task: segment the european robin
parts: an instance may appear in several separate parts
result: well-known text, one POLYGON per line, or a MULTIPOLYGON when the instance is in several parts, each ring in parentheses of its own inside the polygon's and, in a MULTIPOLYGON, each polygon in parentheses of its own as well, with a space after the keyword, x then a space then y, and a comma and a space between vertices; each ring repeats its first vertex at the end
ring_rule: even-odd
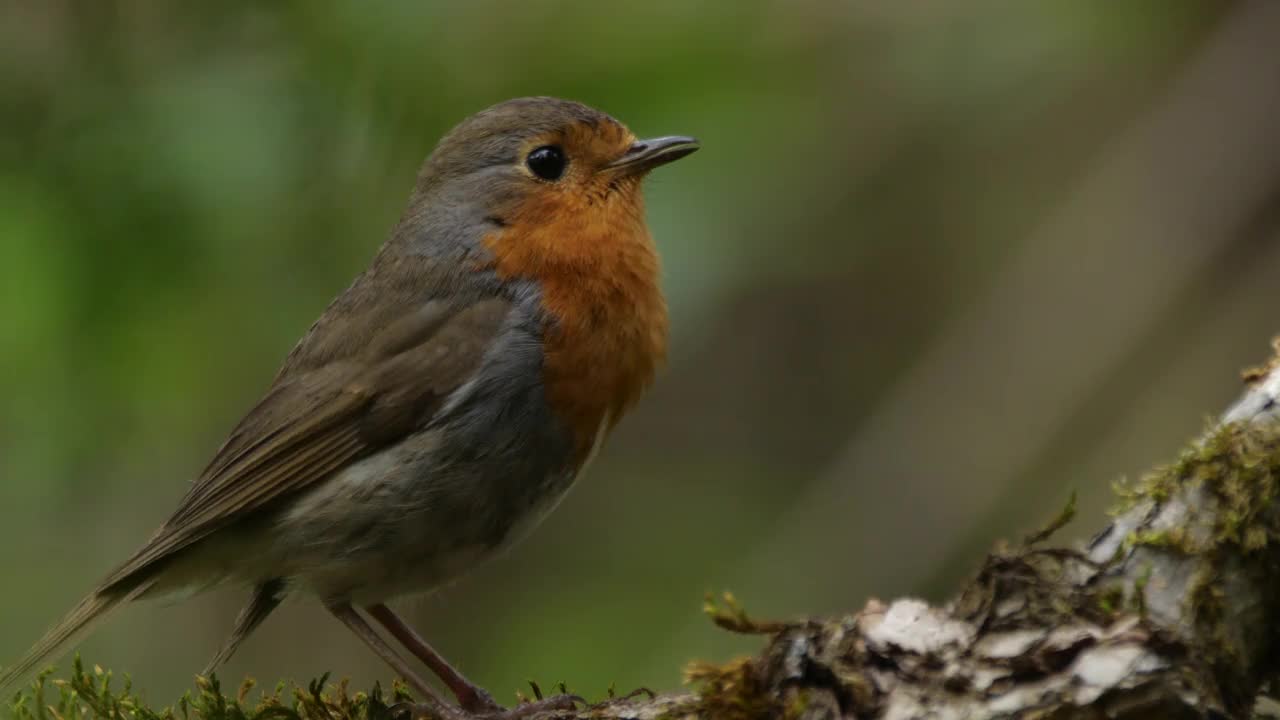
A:
POLYGON ((610 431, 650 384, 664 356, 668 323, 655 249, 644 219, 641 182, 650 170, 696 151, 697 140, 677 135, 641 141, 610 115, 575 102, 539 96, 502 102, 463 121, 441 140, 422 166, 405 212, 364 273, 333 301, 287 357, 264 396, 242 419, 165 523, 2 676, 0 687, 10 685, 127 601, 198 591, 228 581, 252 586, 251 597, 206 673, 224 662, 290 591, 311 594, 421 694, 422 710, 441 717, 514 714, 573 701, 564 696, 506 711, 454 669, 384 603, 393 597, 430 591, 520 538, 562 498, 610 431), (460 707, 442 701, 366 619, 361 609, 434 672, 456 696, 460 707))

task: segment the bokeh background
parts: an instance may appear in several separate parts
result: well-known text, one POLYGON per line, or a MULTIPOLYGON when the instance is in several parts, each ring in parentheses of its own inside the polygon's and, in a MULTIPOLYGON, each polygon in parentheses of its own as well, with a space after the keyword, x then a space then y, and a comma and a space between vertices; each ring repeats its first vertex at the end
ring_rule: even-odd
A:
MULTIPOLYGON (((1080 492, 1079 536, 1100 525, 1112 482, 1167 458, 1238 392, 1237 370, 1264 356, 1280 299, 1280 3, 1173 0, 942 1, 836 0, 446 3, 375 1, 169 3, 152 0, 12 0, 0 6, 0 595, 0 664, 13 658, 161 520, 312 319, 366 262, 398 216, 421 158, 455 121, 496 101, 523 94, 561 94, 607 109, 642 134, 693 133, 705 149, 652 177, 647 197, 674 317, 674 347, 668 372, 567 501, 529 541, 435 596, 407 604, 413 618, 444 653, 505 701, 529 677, 599 697, 607 686, 673 688, 688 658, 722 659, 757 645, 714 629, 698 611, 704 591, 731 589, 758 615, 794 615, 856 609, 869 597, 911 593, 942 600, 999 538, 1019 538, 1080 492)), ((224 638, 243 596, 225 589, 175 607, 129 607, 81 647, 88 660, 131 673, 155 703, 173 701, 224 638)), ((269 620, 223 674, 306 679, 327 671, 367 684, 389 673, 314 603, 294 602, 269 620)))

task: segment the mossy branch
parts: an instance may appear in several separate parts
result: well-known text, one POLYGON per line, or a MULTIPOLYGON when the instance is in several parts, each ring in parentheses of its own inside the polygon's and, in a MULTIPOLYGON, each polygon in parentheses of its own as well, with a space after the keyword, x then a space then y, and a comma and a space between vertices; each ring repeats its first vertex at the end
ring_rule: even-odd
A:
MULTIPOLYGON (((1074 517, 1074 503, 1016 547, 998 547, 950 603, 937 607, 909 597, 886 603, 874 599, 850 616, 781 622, 752 619, 731 596, 708 600, 706 612, 723 629, 768 637, 762 653, 723 664, 692 663, 686 671, 689 692, 612 697, 574 712, 544 713, 543 718, 791 718, 949 718, 1157 719, 1250 717, 1259 697, 1280 671, 1280 429, 1280 341, 1276 358, 1247 374, 1248 392, 1173 462, 1116 491, 1121 504, 1112 522, 1083 547, 1050 547, 1046 542, 1074 517)), ((343 684, 326 686, 324 678, 304 688, 279 687, 254 697, 250 683, 228 698, 214 680, 200 679, 197 690, 164 711, 145 708, 128 690, 112 691, 109 672, 87 671, 77 662, 70 680, 50 682, 45 675, 8 705, 9 714, 19 719, 258 720, 376 720, 395 717, 404 691, 353 693, 343 684)))

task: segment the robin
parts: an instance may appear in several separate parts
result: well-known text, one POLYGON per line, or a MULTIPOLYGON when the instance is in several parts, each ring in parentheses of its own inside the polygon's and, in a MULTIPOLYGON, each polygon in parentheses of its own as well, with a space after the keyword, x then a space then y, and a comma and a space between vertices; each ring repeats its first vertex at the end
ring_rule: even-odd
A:
POLYGON ((634 406, 665 356, 668 322, 655 249, 644 219, 641 184, 649 171, 696 151, 699 142, 683 135, 641 140, 611 116, 576 102, 537 96, 503 102, 466 119, 442 139, 419 171, 406 211, 364 273, 333 301, 287 357, 264 396, 237 425, 167 521, 0 678, 0 687, 9 686, 125 602, 191 593, 231 580, 253 588, 230 636, 204 672, 213 671, 292 592, 311 594, 422 695, 422 711, 443 718, 522 716, 545 707, 571 708, 574 698, 559 696, 507 710, 464 677, 385 604, 390 598, 432 590, 516 541, 559 502, 622 416, 634 406), (433 671, 457 698, 458 706, 443 701, 367 618, 433 671))

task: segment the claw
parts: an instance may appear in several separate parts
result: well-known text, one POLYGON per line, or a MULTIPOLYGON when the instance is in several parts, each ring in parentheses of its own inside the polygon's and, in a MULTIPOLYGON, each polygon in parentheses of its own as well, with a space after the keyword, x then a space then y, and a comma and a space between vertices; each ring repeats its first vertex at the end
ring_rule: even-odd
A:
POLYGON ((417 704, 406 700, 395 703, 387 708, 389 716, 397 720, 414 720, 419 717, 416 713, 420 708, 417 704))
POLYGON ((480 716, 488 720, 522 720, 543 711, 561 711, 576 710, 579 704, 584 707, 589 707, 589 703, 581 696, 568 694, 560 694, 543 698, 534 701, 522 703, 510 709, 503 710, 493 714, 487 714, 480 716))
POLYGON ((477 687, 464 701, 461 697, 459 698, 462 708, 467 712, 479 715, 490 714, 503 711, 505 708, 493 699, 491 695, 482 689, 477 687))

